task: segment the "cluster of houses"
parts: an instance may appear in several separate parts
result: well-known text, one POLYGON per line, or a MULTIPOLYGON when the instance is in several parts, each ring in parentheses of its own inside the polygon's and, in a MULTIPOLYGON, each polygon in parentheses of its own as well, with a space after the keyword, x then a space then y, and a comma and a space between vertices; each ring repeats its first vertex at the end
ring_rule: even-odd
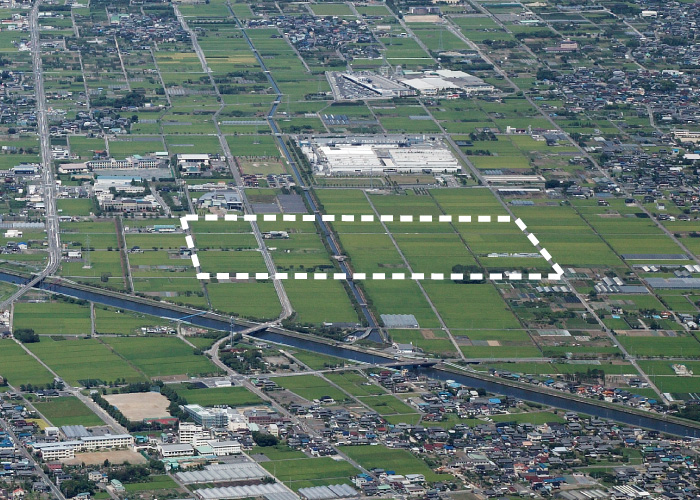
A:
POLYGON ((375 58, 379 56, 379 46, 368 26, 363 21, 353 18, 345 18, 332 16, 318 17, 305 14, 299 16, 289 16, 281 15, 265 20, 254 19, 248 22, 252 26, 265 26, 270 25, 278 27, 286 36, 299 52, 303 53, 305 57, 312 56, 320 57, 326 54, 336 58, 335 52, 340 51, 346 58, 375 58))

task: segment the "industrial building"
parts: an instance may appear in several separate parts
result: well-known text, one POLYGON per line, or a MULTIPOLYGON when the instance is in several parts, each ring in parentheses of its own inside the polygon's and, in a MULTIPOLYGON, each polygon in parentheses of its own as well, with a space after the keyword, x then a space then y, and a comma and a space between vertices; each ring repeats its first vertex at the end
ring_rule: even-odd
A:
POLYGON ((423 141, 415 142, 388 138, 381 140, 371 139, 345 140, 338 142, 327 139, 320 139, 299 142, 302 150, 318 175, 384 175, 388 173, 443 173, 460 172, 461 166, 453 154, 443 143, 436 141, 423 141))
POLYGON ((495 91, 495 87, 487 83, 482 79, 468 73, 460 71, 442 69, 433 71, 406 73, 400 80, 401 83, 419 92, 423 95, 433 96, 447 94, 489 94, 495 91))
POLYGON ((243 210, 243 202, 240 193, 236 190, 226 190, 224 191, 214 191, 205 193, 197 199, 197 205, 201 208, 215 208, 228 210, 241 211, 243 210))
POLYGON ((417 95, 417 91, 402 83, 380 75, 368 71, 358 72, 332 72, 328 71, 326 76, 329 83, 335 100, 338 101, 355 101, 359 99, 382 99, 398 97, 407 97, 417 95))

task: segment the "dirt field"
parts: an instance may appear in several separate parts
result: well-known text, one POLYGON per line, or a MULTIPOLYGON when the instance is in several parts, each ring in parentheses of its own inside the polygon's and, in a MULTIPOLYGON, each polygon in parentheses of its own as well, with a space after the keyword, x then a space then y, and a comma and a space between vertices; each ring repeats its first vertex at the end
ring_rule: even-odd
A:
POLYGON ((444 21, 437 15, 408 15, 404 17, 405 22, 410 23, 431 23, 440 24, 444 21))
POLYGON ((167 410, 170 401, 163 395, 151 392, 146 393, 118 394, 103 396, 109 403, 115 406, 130 420, 135 422, 141 421, 146 418, 157 418, 170 416, 167 410))
POLYGON ((130 464, 141 464, 146 463, 145 457, 139 453, 127 450, 116 450, 114 451, 82 453, 76 454, 76 458, 63 460, 62 463, 69 465, 79 465, 84 462, 87 465, 100 465, 104 463, 105 459, 109 460, 112 464, 121 464, 127 460, 130 464))
POLYGON ((429 340, 436 339, 436 337, 433 331, 428 329, 424 329, 420 331, 424 339, 429 340))

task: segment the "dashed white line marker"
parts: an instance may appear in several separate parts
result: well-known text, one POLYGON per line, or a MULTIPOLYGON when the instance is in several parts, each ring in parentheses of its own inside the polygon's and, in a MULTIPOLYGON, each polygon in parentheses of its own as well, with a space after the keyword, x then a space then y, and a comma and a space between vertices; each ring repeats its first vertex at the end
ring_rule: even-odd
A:
MULTIPOLYGON (((356 273, 350 276, 345 273, 292 273, 293 279, 307 280, 311 274, 314 280, 327 280, 331 275, 334 280, 368 280, 368 273, 356 273)), ((435 222, 436 217, 429 215, 414 216, 410 215, 380 215, 379 220, 383 222, 394 222, 396 216, 400 222, 412 222, 416 220, 427 223, 435 222)), ((268 273, 235 273, 235 280, 249 280, 252 274, 256 280, 283 280, 290 279, 290 273, 277 273, 271 277, 268 273)), ((517 270, 503 273, 488 273, 488 279, 495 281, 506 279, 515 281, 523 279, 523 274, 517 270)), ((444 273, 429 273, 429 279, 435 281, 451 280, 462 281, 466 279, 466 275, 459 273, 451 273, 447 279, 444 273)), ((382 280, 407 280, 407 273, 393 273, 389 276, 385 273, 372 273, 369 279, 382 280)), ((333 222, 338 218, 343 222, 355 222, 359 219, 354 215, 345 215, 321 214, 322 221, 333 222)), ((479 215, 476 220, 483 223, 494 222, 506 223, 512 221, 510 216, 479 215)), ((247 214, 240 216, 233 214, 224 214, 224 221, 236 221, 242 219, 251 222, 259 220, 257 214, 247 214)), ((561 280, 564 274, 562 267, 555 262, 551 268, 556 272, 547 274, 547 280, 561 280)), ((198 214, 188 214, 180 219, 181 228, 185 231, 190 229, 189 222, 200 220, 198 214)), ((282 214, 282 222, 296 222, 299 218, 294 214, 282 214)), ((455 217, 451 215, 439 215, 436 222, 451 223, 455 217)), ((234 279, 230 273, 215 273, 216 279, 225 281, 234 279)), ((262 220, 266 222, 277 222, 277 214, 262 214, 262 220)), ((472 281, 484 280, 484 273, 470 273, 467 278, 472 281)), ((534 281, 543 280, 542 273, 528 273, 526 279, 534 281)), ((193 235, 185 234, 186 246, 191 249, 195 248, 193 235)), ((317 216, 313 214, 302 214, 302 222, 315 222, 317 216)), ((376 216, 369 214, 359 216, 360 222, 374 222, 376 216)), ((552 256, 544 247, 538 251, 551 265, 552 256)), ((426 280, 426 273, 411 273, 410 280, 426 280)), ((538 238, 530 232, 527 237, 531 244, 536 247, 540 244, 538 238)), ((195 275, 201 280, 211 280, 212 273, 200 272, 195 275)), ((221 218, 215 214, 205 214, 204 221, 217 221, 221 218)), ((472 216, 458 215, 457 220, 463 223, 472 222, 472 216)), ((527 225, 519 218, 514 221, 521 231, 525 232, 527 225)), ((192 254, 191 259, 194 267, 200 267, 200 261, 197 254, 192 254)))

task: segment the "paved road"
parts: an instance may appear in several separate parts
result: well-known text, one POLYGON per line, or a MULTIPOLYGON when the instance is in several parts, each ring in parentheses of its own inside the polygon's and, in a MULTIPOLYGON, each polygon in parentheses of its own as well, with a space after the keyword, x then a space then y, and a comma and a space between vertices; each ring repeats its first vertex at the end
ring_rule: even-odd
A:
POLYGON ((0 309, 3 309, 16 300, 44 278, 54 273, 58 268, 61 258, 59 228, 56 206, 56 186, 54 174, 52 170, 52 160, 50 142, 42 68, 38 16, 38 10, 41 0, 37 0, 29 15, 29 24, 31 36, 32 56, 35 84, 37 126, 40 143, 42 162, 42 186, 44 194, 46 226, 49 253, 48 262, 44 270, 24 285, 8 299, 0 303, 0 309))

